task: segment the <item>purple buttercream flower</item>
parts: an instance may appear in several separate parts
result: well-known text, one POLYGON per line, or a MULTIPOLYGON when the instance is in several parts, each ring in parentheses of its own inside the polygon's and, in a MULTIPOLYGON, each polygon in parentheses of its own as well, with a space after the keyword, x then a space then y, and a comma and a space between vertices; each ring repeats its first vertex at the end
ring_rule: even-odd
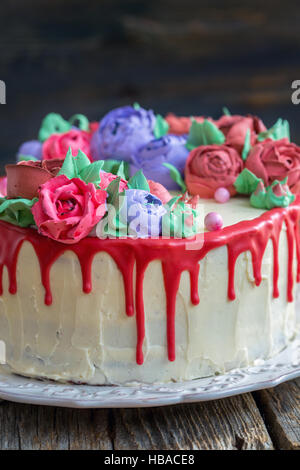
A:
POLYGON ((162 222, 162 216, 167 212, 160 199, 146 191, 135 189, 125 190, 125 198, 120 213, 120 220, 124 223, 128 225, 128 232, 129 236, 141 238, 153 237, 157 237, 161 234, 162 222))
POLYGON ((106 114, 101 121, 97 132, 99 137, 98 142, 99 147, 97 155, 102 159, 110 159, 130 161, 134 152, 143 145, 154 137, 153 132, 156 120, 155 116, 152 110, 148 111, 142 108, 136 109, 130 106, 125 106, 113 110, 106 114))
POLYGON ((42 158, 42 144, 40 141, 36 140, 31 140, 33 141, 28 141, 23 143, 19 148, 17 153, 17 157, 18 159, 22 156, 23 156, 30 157, 28 156, 34 157, 39 160, 43 159, 42 158))
POLYGON ((165 163, 169 163, 176 167, 183 176, 186 160, 189 153, 188 149, 185 147, 186 137, 174 135, 165 135, 167 136, 152 140, 141 148, 133 155, 132 162, 130 166, 130 172, 132 176, 137 170, 142 169, 146 178, 160 183, 168 189, 173 190, 177 190, 179 187, 171 177, 169 169, 162 165, 165 163))

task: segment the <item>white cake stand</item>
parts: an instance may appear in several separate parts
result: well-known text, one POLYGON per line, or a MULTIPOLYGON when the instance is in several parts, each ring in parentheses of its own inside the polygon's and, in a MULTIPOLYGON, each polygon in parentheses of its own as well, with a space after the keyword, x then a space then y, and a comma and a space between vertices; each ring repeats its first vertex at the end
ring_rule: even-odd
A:
POLYGON ((4 365, 0 366, 0 399, 8 400, 16 402, 77 408, 138 407, 163 406, 182 403, 188 403, 218 399, 239 394, 272 387, 300 376, 300 332, 293 342, 282 352, 275 357, 267 361, 262 361, 254 366, 240 369, 235 369, 223 375, 199 379, 182 383, 173 383, 161 385, 107 386, 94 386, 56 383, 52 381, 43 381, 19 376, 10 372, 8 367, 4 365))

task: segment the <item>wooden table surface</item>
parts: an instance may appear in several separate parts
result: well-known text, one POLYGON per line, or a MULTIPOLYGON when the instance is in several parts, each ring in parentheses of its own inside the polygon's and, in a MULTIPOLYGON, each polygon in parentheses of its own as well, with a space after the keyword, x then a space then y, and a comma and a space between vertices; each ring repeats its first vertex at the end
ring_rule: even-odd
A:
POLYGON ((199 450, 207 449, 220 450, 242 449, 265 450, 280 449, 285 450, 300 449, 300 378, 274 388, 215 401, 203 403, 155 408, 125 409, 72 409, 22 404, 5 401, 0 401, 0 449, 88 449, 111 450, 199 450))

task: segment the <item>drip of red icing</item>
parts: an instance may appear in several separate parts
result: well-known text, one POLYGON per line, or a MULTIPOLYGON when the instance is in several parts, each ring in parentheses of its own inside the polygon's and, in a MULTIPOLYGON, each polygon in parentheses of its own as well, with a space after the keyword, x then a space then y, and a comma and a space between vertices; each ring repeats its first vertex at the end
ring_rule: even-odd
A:
POLYGON ((3 267, 7 266, 9 277, 9 292, 14 295, 17 291, 16 269, 19 251, 24 240, 30 242, 34 248, 40 264, 42 283, 45 289, 45 302, 48 306, 53 302, 50 284, 50 272, 52 264, 67 250, 73 251, 78 257, 82 272, 83 291, 88 294, 92 289, 92 262, 96 253, 103 251, 109 254, 114 260, 123 276, 126 302, 126 314, 131 317, 136 311, 137 339, 136 360, 139 365, 143 363, 143 345, 145 334, 145 321, 143 291, 144 274, 149 263, 154 260, 161 260, 166 296, 166 310, 168 357, 170 361, 175 361, 175 323, 176 297, 179 287, 182 271, 188 271, 190 276, 191 302, 196 306, 199 302, 198 287, 199 263, 211 250, 226 245, 228 252, 228 298, 233 301, 236 297, 234 282, 236 260, 241 253, 249 251, 252 257, 253 273, 256 285, 260 285, 262 260, 269 238, 273 244, 273 297, 279 297, 278 283, 279 271, 278 250, 280 233, 284 222, 287 230, 288 254, 287 299, 290 303, 293 299, 293 271, 294 249, 296 244, 297 268, 297 281, 300 282, 300 237, 299 233, 300 197, 289 208, 274 209, 255 219, 241 222, 218 231, 205 233, 203 243, 196 249, 191 249, 197 241, 180 239, 110 239, 86 238, 73 245, 65 245, 39 235, 34 229, 25 229, 0 221, 0 294, 2 294, 2 279, 3 267), (133 281, 135 264, 136 274, 135 303, 133 281))

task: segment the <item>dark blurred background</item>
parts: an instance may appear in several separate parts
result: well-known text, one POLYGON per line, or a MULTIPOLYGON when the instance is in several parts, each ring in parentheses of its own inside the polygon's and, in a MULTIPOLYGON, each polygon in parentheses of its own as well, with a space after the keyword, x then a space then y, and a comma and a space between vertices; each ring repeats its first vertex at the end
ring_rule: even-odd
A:
POLYGON ((291 82, 300 78, 300 1, 295 1, 171 0, 86 0, 0 0, 0 79, 7 83, 7 105, 0 105, 0 167, 2 172, 4 163, 13 160, 18 146, 25 140, 35 138, 44 115, 51 111, 60 112, 66 119, 75 113, 84 113, 92 120, 97 120, 112 107, 138 102, 145 107, 150 107, 162 114, 171 111, 181 114, 202 114, 216 117, 221 114, 222 106, 226 105, 232 113, 255 113, 262 117, 268 127, 280 116, 290 121, 293 140, 300 142, 300 130, 297 125, 300 107, 291 103, 291 82))

